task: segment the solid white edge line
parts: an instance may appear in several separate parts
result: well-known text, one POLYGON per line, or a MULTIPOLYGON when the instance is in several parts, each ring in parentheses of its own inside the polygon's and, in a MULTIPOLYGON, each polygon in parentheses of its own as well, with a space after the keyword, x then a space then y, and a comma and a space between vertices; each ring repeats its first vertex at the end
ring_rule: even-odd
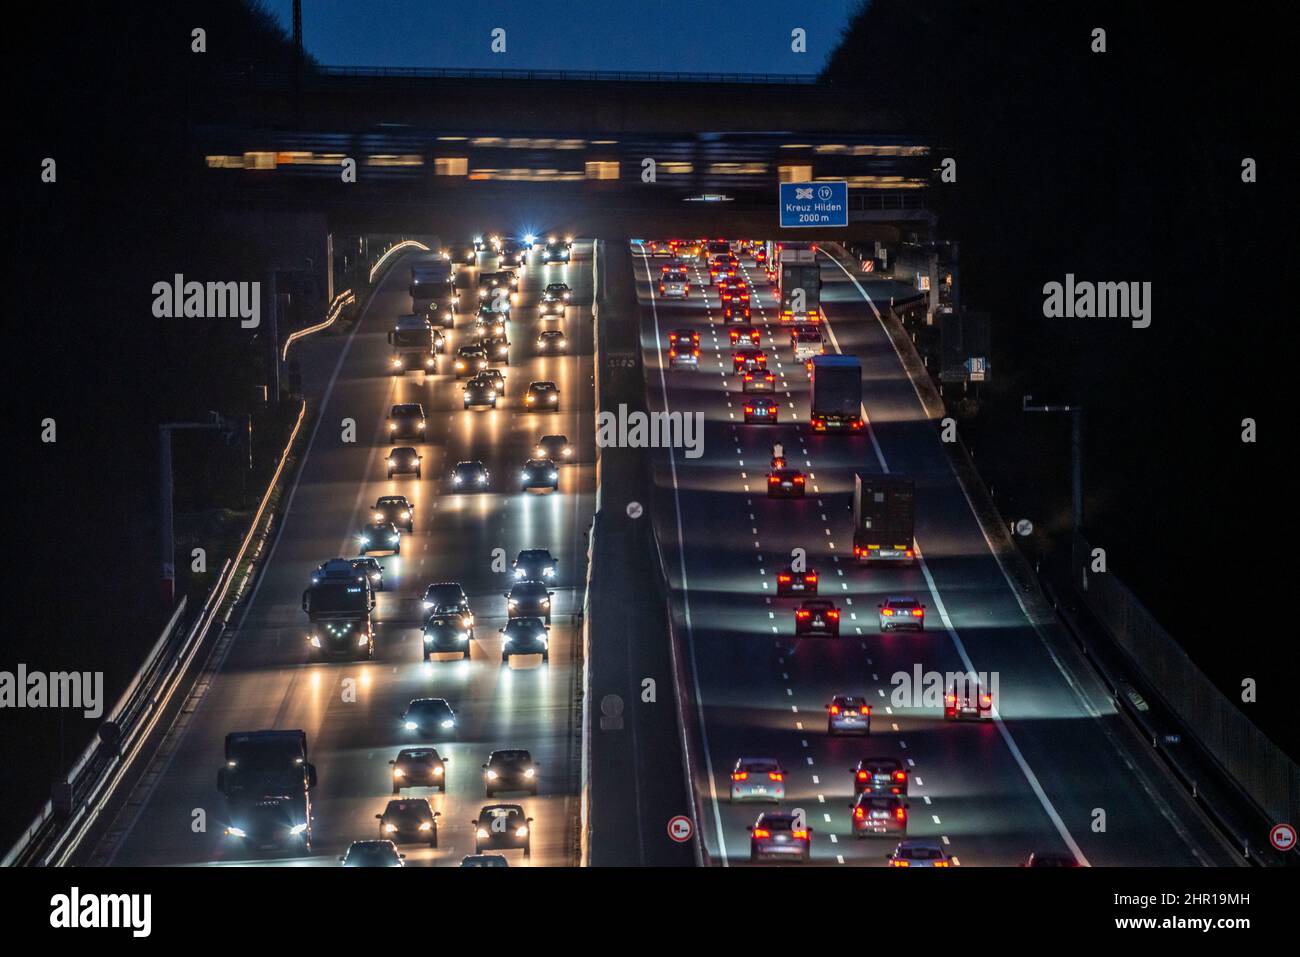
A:
MULTIPOLYGON (((1090 866, 1088 860, 1063 821, 1018 747, 995 705, 993 719, 1014 760, 1063 841, 1083 866, 1090 866)), ((922 552, 919 541, 915 541, 917 560, 945 628, 968 673, 977 673, 961 640, 951 621, 922 552)), ((887 339, 891 343, 904 375, 912 386, 920 404, 922 413, 927 414, 918 389, 884 326, 881 314, 869 295, 854 276, 834 257, 828 253, 826 257, 844 273, 870 307, 887 339)), ((990 551, 1031 627, 1036 628, 996 551, 984 535, 990 551)), ((877 458, 884 473, 889 475, 889 469, 872 427, 863 402, 861 409, 864 421, 871 435, 877 458)), ((965 498, 977 525, 982 529, 968 495, 953 469, 954 477, 965 498)), ((841 352, 828 317, 823 309, 823 318, 837 353, 841 352)), ((1073 682, 1066 676, 1067 683, 1073 686, 1073 682)))
MULTIPOLYGON (((669 451, 679 555, 687 644, 690 655, 693 687, 708 778, 721 863, 724 868, 729 866, 710 748, 705 721, 694 646, 680 503, 674 449, 670 443, 669 451)), ((641 257, 649 291, 655 332, 656 356, 662 358, 662 346, 654 284, 650 277, 649 261, 642 246, 641 257)), ((663 362, 659 361, 659 373, 665 413, 670 411, 663 362)), ((689 782, 693 789, 697 782, 689 782)))

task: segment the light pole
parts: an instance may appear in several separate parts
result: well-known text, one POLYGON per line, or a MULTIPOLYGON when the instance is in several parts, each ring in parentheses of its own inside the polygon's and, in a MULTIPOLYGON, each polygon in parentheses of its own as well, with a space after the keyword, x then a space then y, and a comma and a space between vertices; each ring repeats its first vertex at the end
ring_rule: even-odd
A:
POLYGON ((1069 413, 1071 417, 1071 476, 1072 498, 1072 518, 1075 534, 1081 533, 1083 522, 1082 455, 1082 428, 1083 406, 1078 404, 1058 404, 1032 405, 1033 395, 1024 395, 1022 399, 1022 411, 1027 412, 1052 413, 1069 413))
POLYGON ((159 424, 160 454, 159 460, 160 468, 159 536, 162 571, 162 597, 166 606, 170 608, 174 601, 175 585, 173 497, 173 475, 171 437, 173 430, 226 430, 231 427, 217 412, 211 412, 212 420, 208 422, 190 422, 159 424))

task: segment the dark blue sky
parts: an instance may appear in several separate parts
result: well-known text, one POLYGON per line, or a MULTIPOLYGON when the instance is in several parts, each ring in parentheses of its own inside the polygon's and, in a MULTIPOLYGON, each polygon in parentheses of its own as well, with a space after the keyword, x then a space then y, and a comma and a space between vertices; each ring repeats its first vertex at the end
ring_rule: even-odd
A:
MULTIPOLYGON (((457 67, 468 68, 705 71, 772 73, 818 73, 860 0, 729 0, 725 2, 669 0, 470 0, 456 4, 432 0, 303 0, 304 43, 308 52, 326 65, 457 67), (498 26, 506 29, 506 53, 494 54, 489 51, 490 32, 498 26), (790 32, 798 26, 807 31, 807 53, 792 53, 790 32)), ((263 0, 265 6, 290 29, 292 0, 263 0)))

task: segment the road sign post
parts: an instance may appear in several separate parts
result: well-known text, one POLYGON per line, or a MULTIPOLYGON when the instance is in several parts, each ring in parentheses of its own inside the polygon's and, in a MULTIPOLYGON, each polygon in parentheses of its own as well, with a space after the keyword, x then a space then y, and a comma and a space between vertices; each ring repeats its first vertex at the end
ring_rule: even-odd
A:
POLYGON ((780 228, 848 227, 847 181, 781 183, 779 187, 780 228))
POLYGON ((682 815, 676 815, 669 820, 667 828, 669 837, 676 843, 683 844, 690 841, 694 832, 694 825, 690 818, 682 815))

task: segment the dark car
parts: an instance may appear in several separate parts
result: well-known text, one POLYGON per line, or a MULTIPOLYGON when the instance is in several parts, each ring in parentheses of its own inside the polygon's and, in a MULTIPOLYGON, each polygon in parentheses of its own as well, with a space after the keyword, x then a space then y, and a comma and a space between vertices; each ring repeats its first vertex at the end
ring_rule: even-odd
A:
POLYGON ((404 867, 405 855, 399 854, 394 843, 389 840, 376 840, 374 841, 353 841, 345 855, 338 858, 344 867, 404 867))
POLYGON ((508 867, 508 861, 503 855, 495 854, 476 854, 474 855, 467 855, 462 858, 459 867, 508 867))
POLYGON ((508 665, 511 657, 523 655, 540 655, 544 663, 549 661, 549 634, 541 617, 520 617, 509 620, 506 626, 500 630, 502 637, 502 665, 508 665))
POLYGON ((775 392, 776 387, 776 374, 769 370, 761 369, 740 373, 742 393, 750 394, 775 392))
POLYGON ((743 347, 732 350, 733 371, 737 373, 748 371, 754 371, 766 368, 767 358, 766 354, 763 350, 751 347, 743 347))
POLYGON ((414 787, 428 787, 435 788, 445 793, 446 789, 446 758, 442 758, 435 748, 406 748, 400 750, 396 758, 388 763, 392 766, 392 793, 397 796, 403 788, 414 787))
POLYGON ((475 834, 475 852, 480 855, 484 848, 493 849, 522 849, 525 857, 531 856, 531 817, 527 817, 522 807, 514 804, 495 804, 485 806, 481 809, 477 818, 470 822, 475 834))
POLYGON ((405 495, 379 496, 372 510, 372 520, 377 523, 390 523, 404 528, 409 532, 413 532, 415 507, 410 503, 405 495))
POLYGON ((557 411, 558 407, 559 390, 555 383, 551 381, 540 380, 530 383, 525 393, 524 400, 524 407, 526 411, 557 411))
POLYGON ((460 614, 432 614, 425 622, 422 629, 424 659, 431 660, 435 654, 457 654, 463 659, 471 659, 471 630, 466 626, 464 616, 460 614))
POLYGON ((473 628, 474 620, 468 597, 459 582, 444 581, 432 583, 428 585, 423 596, 422 605, 426 614, 452 614, 459 615, 473 638, 473 628))
POLYGON ((501 792, 526 791, 534 796, 538 794, 539 781, 537 764, 533 760, 529 751, 525 749, 505 749, 492 752, 486 764, 482 765, 484 775, 484 784, 486 796, 490 798, 501 792))
POLYGON ((457 378, 472 378, 488 367, 488 358, 486 354, 478 345, 462 345, 456 351, 453 361, 453 372, 457 378))
POLYGON ((334 558, 321 563, 313 574, 311 579, 313 585, 326 581, 358 582, 367 577, 365 570, 358 566, 358 562, 364 559, 334 558))
POLYGON ((396 474, 409 474, 414 473, 418 480, 422 475, 422 458, 413 447, 398 447, 391 450, 386 461, 387 477, 391 479, 396 474))
POLYGON ((301 776, 298 782, 296 799, 288 795, 269 795, 253 801, 239 801, 232 806, 230 822, 225 829, 227 839, 240 844, 245 851, 256 851, 270 849, 298 854, 310 853, 312 837, 310 801, 303 798, 301 776))
POLYGON ((507 619, 538 617, 543 618, 546 625, 551 625, 552 602, 553 593, 548 590, 546 584, 540 581, 519 581, 514 584, 509 592, 504 596, 507 600, 507 619))
POLYGON ((809 599, 802 602, 795 612, 795 635, 820 633, 832 636, 839 636, 840 618, 840 611, 830 599, 809 599))
POLYGON ((479 345, 486 353, 490 362, 497 362, 509 366, 509 351, 510 343, 503 331, 499 334, 480 335, 479 345))
POLYGON ((537 337, 536 341, 539 351, 550 354, 561 353, 567 349, 567 339, 564 332, 557 329, 542 331, 537 337))
POLYGON ((532 458, 527 460, 524 464, 521 471, 521 486, 524 491, 540 488, 546 488, 553 491, 558 489, 559 473, 553 460, 532 458))
POLYGON ((731 345, 736 346, 740 344, 742 340, 749 345, 756 348, 760 346, 761 340, 760 332, 756 327, 749 325, 733 325, 728 331, 731 345))
POLYGON ((487 406, 495 410, 497 404, 498 392, 495 383, 490 379, 480 374, 469 381, 465 386, 463 392, 463 407, 467 409, 479 406, 487 406))
POLYGON ((479 342, 475 344, 481 347, 483 338, 506 334, 506 316, 493 308, 490 303, 482 303, 475 318, 474 333, 479 342))
POLYGON ((551 434, 540 437, 533 454, 537 458, 545 458, 557 463, 563 463, 571 461, 574 455, 574 449, 570 444, 567 436, 559 434, 551 434))
POLYGON ((516 580, 535 581, 553 581, 557 574, 557 562, 551 554, 548 549, 542 548, 522 549, 518 554, 512 566, 516 580))
POLYGON ((799 826, 801 822, 792 814, 775 812, 764 812, 748 829, 750 833, 750 861, 792 859, 804 864, 811 860, 811 839, 812 829, 806 826, 799 826))
POLYGON ((384 568, 376 559, 369 557, 358 557, 350 560, 355 571, 363 576, 370 582, 371 588, 375 591, 384 591, 383 573, 384 568))
POLYGON ((456 715, 448 702, 441 698, 418 698, 412 700, 401 715, 401 721, 405 731, 419 734, 423 736, 451 731, 456 725, 456 715))
POLYGON ((818 595, 819 574, 815 569, 807 568, 801 572, 795 572, 791 566, 787 566, 776 573, 776 590, 778 598, 795 595, 805 596, 814 596, 818 595))
POLYGON ((841 733, 869 735, 872 709, 865 699, 859 696, 838 694, 833 696, 827 707, 827 734, 832 736, 841 733))
POLYGON ((480 460, 458 462, 454 467, 451 474, 453 489, 460 492, 483 491, 487 490, 490 477, 489 472, 480 460))
POLYGON ((422 406, 418 403, 393 404, 387 419, 388 431, 391 438, 407 438, 424 439, 426 426, 426 419, 422 406))
POLYGON ((773 399, 750 398, 745 401, 743 407, 744 422, 748 424, 778 424, 778 403, 773 399))
POLYGON ((1076 858, 1071 854, 1063 852, 1046 852, 1036 851, 1031 853, 1022 866, 1027 867, 1060 868, 1075 868, 1081 866, 1076 858))
POLYGON ((906 800, 901 795, 886 795, 867 793, 861 793, 850 807, 852 831, 859 838, 871 835, 889 835, 894 834, 905 835, 907 831, 908 807, 906 800))
POLYGON ((860 760, 855 767, 850 769, 853 776, 854 793, 868 793, 907 795, 908 791, 909 775, 902 762, 895 758, 885 757, 869 757, 860 760))
POLYGON ((806 478, 800 470, 791 468, 778 468, 770 471, 768 475, 767 491, 768 497, 804 497, 806 489, 806 478))
POLYGON ((390 551, 395 554, 400 554, 401 548, 401 532, 390 522, 382 523, 369 523, 363 526, 358 536, 360 553, 364 556, 372 552, 379 552, 390 551))
POLYGON ((449 260, 454 264, 473 266, 477 260, 477 252, 474 244, 459 244, 448 247, 447 253, 449 260))
POLYGON ((427 843, 432 848, 438 847, 437 822, 440 812, 434 812, 426 798, 391 799, 382 813, 374 815, 380 823, 380 836, 396 843, 427 843))

